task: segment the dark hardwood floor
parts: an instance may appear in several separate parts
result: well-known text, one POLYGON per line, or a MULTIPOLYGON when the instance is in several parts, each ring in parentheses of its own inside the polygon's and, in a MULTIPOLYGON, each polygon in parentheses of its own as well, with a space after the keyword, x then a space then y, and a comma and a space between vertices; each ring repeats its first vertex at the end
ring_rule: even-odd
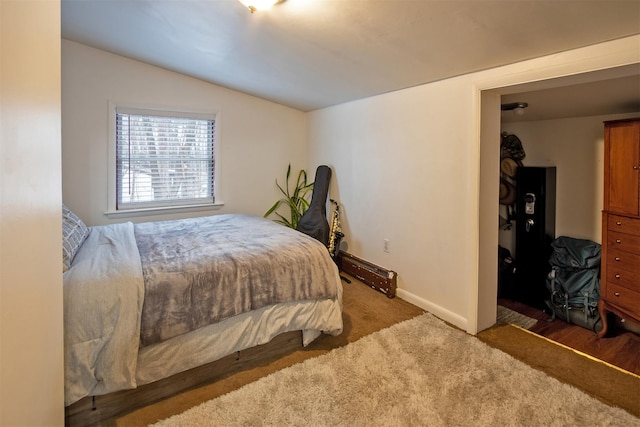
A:
POLYGON ((510 299, 498 298, 498 304, 525 315, 538 320, 537 324, 528 330, 532 332, 596 358, 640 376, 640 335, 631 331, 640 329, 633 326, 626 328, 618 321, 610 323, 610 328, 606 338, 598 338, 593 331, 571 324, 559 319, 549 321, 550 315, 541 310, 510 299))

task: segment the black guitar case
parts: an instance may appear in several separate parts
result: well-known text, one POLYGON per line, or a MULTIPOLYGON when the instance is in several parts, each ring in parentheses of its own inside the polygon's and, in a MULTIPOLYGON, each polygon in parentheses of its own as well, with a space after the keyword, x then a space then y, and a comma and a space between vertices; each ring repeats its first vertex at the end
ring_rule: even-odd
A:
POLYGON ((326 204, 331 176, 331 170, 327 165, 322 165, 317 168, 314 183, 311 203, 307 210, 300 219, 297 225, 296 230, 304 233, 320 241, 327 247, 329 243, 330 233, 330 228, 326 216, 326 204))

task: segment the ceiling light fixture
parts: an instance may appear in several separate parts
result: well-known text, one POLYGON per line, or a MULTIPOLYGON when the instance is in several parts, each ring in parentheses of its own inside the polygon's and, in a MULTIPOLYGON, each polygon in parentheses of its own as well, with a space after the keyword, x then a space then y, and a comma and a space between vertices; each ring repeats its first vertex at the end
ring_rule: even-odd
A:
POLYGON ((524 114, 525 110, 528 106, 528 103, 524 102, 513 102, 515 103, 502 104, 501 106, 501 110, 503 111, 507 111, 512 110, 515 114, 520 116, 524 114))
POLYGON ((268 9, 274 5, 285 0, 238 0, 253 13, 257 10, 263 10, 268 9))

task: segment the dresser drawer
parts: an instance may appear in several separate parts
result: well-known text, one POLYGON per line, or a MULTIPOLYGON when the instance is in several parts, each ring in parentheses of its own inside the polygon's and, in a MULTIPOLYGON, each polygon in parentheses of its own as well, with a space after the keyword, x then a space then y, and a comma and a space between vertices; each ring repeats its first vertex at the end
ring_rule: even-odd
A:
POLYGON ((619 280, 622 286, 626 286, 622 282, 632 285, 632 289, 636 284, 640 292, 640 255, 615 249, 609 249, 607 252, 607 274, 610 278, 619 280))
POLYGON ((608 302, 628 309, 635 313, 640 313, 640 293, 608 282, 606 288, 606 293, 605 297, 608 302))
POLYGON ((628 289, 640 291, 640 280, 636 274, 625 270, 615 270, 614 268, 608 267, 607 270, 607 284, 614 284, 628 289))
POLYGON ((635 218, 631 218, 622 216, 609 214, 607 220, 607 229, 613 231, 628 234, 636 235, 640 235, 640 219, 635 218))
POLYGON ((607 253, 607 284, 612 283, 630 289, 640 291, 640 255, 630 253, 617 250, 609 250, 607 253))
POLYGON ((640 254, 640 235, 625 234, 619 232, 609 231, 607 234, 607 246, 609 250, 619 249, 620 250, 633 253, 640 254))

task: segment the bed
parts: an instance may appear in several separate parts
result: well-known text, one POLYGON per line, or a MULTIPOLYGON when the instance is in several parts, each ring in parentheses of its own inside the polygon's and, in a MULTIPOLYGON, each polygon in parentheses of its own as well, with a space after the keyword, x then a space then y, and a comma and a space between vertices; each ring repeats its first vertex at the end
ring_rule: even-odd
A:
POLYGON ((130 222, 104 226, 86 227, 79 218, 63 206, 63 252, 65 344, 65 407, 88 396, 96 396, 139 387, 215 361, 239 351, 267 343, 277 336, 292 331, 302 331, 302 345, 308 345, 322 333, 337 335, 342 332, 342 286, 337 268, 323 244, 307 235, 260 217, 232 214, 135 224, 130 222))

